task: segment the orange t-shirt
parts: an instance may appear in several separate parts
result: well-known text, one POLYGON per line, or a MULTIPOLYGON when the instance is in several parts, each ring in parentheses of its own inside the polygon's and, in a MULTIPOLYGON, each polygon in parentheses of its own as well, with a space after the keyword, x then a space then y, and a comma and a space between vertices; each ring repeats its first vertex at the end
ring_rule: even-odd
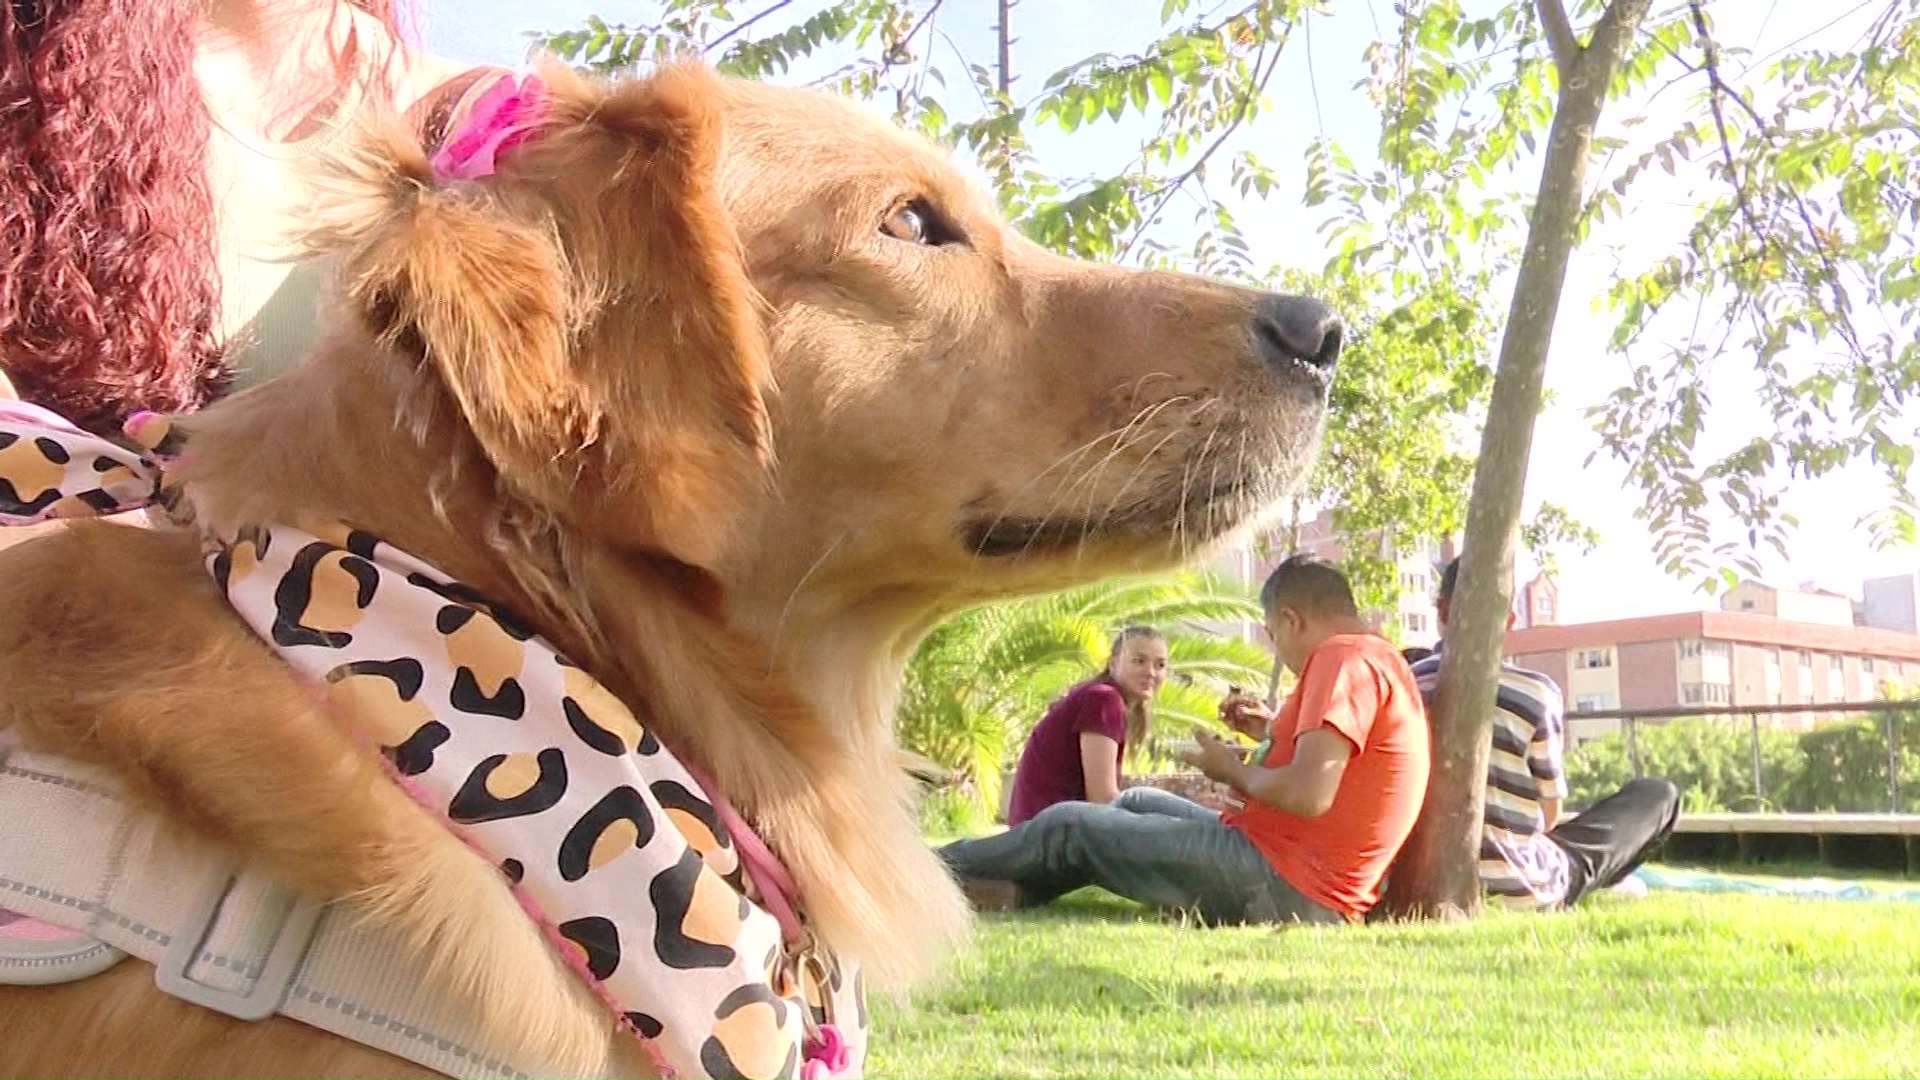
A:
POLYGON ((1310 900, 1357 921, 1377 902, 1382 878, 1410 832, 1422 806, 1430 768, 1429 732, 1418 687, 1404 658, 1385 640, 1370 633, 1332 636, 1310 652, 1297 685, 1279 710, 1253 760, 1268 769, 1291 763, 1298 737, 1325 726, 1339 733, 1354 746, 1330 810, 1318 819, 1287 814, 1238 792, 1231 793, 1222 822, 1244 831, 1281 877, 1310 900))

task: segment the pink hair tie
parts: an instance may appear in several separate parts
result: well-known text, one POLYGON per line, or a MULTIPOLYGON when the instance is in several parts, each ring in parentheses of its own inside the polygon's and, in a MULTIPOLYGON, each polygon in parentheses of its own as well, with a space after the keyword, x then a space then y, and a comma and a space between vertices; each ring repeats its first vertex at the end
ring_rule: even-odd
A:
POLYGON ((509 75, 498 79, 474 105, 431 160, 436 172, 449 179, 477 179, 494 174, 500 155, 535 134, 548 117, 550 102, 546 86, 537 74, 519 78, 509 75))

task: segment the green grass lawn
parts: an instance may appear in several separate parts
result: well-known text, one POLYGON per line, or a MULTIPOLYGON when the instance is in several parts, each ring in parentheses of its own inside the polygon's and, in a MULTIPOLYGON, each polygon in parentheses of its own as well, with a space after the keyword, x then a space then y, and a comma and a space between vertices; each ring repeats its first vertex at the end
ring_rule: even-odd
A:
POLYGON ((1494 913, 1470 925, 1405 925, 1323 930, 1197 929, 1083 893, 1044 912, 982 917, 971 949, 959 958, 947 980, 903 1007, 878 1002, 869 1075, 884 1077, 1675 1076, 1920 1076, 1920 904, 1661 894, 1635 902, 1604 897, 1574 913, 1547 916, 1494 913))

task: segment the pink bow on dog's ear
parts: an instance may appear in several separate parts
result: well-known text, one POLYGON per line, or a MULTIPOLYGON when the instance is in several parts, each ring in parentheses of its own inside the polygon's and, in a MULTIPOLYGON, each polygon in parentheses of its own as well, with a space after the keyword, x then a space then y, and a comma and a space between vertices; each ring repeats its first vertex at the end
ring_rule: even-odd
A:
POLYGON ((537 74, 518 78, 510 75, 500 78, 473 106, 431 160, 435 171, 447 179, 475 179, 493 175, 500 155, 535 134, 548 117, 550 104, 547 88, 537 74))

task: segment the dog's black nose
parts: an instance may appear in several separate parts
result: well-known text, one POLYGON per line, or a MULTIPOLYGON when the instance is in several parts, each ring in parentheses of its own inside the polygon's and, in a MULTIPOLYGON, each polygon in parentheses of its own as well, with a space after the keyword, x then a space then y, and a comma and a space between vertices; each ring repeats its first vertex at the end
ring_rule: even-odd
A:
POLYGON ((1261 357, 1271 363, 1300 362, 1322 372, 1331 373, 1343 348, 1344 326, 1332 310, 1321 302, 1301 296, 1273 295, 1262 301, 1255 312, 1252 329, 1261 357))

